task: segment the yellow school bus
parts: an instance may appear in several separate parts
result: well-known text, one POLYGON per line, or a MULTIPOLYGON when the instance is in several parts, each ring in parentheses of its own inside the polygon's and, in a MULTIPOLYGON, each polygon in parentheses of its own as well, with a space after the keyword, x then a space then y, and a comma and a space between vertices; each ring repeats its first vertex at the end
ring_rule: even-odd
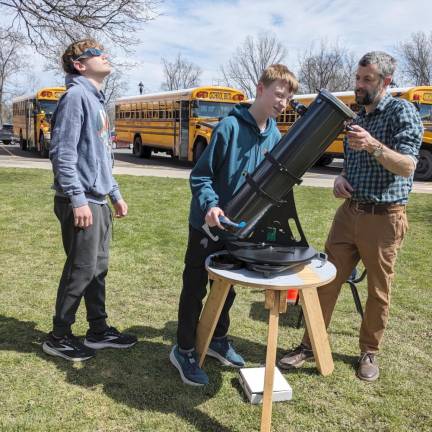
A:
MULTIPOLYGON (((417 107, 423 123, 425 132, 415 175, 416 180, 426 180, 432 178, 432 86, 420 86, 418 87, 396 88, 389 89, 390 93, 395 97, 406 99, 411 102, 417 107)), ((339 158, 343 158, 343 144, 344 134, 341 134, 329 147, 318 163, 322 165, 329 165, 335 157, 339 158)), ((278 126, 282 133, 286 133, 299 116, 289 107, 277 119, 278 126)), ((348 91, 344 92, 337 92, 331 93, 356 112, 361 108, 355 101, 355 96, 353 91, 348 91)), ((295 100, 307 106, 315 99, 316 94, 294 95, 295 100)))
POLYGON ((115 103, 115 129, 118 148, 132 144, 133 154, 142 157, 149 158, 152 152, 164 152, 176 158, 196 162, 208 144, 214 126, 220 119, 226 116, 235 105, 245 99, 244 93, 232 88, 216 86, 207 86, 202 87, 120 98, 115 103))
POLYGON ((22 150, 31 150, 36 151, 43 157, 48 157, 50 138, 51 138, 50 121, 55 108, 60 97, 66 91, 65 87, 47 87, 39 90, 34 94, 18 97, 13 100, 13 120, 14 136, 18 139, 22 150))

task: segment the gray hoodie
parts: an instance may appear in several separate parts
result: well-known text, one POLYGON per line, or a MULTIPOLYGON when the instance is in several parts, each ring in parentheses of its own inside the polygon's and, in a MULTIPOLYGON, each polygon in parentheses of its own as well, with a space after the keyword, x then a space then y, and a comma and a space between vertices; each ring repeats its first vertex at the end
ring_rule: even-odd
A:
POLYGON ((66 75, 66 82, 67 91, 60 99, 52 118, 51 125, 52 134, 49 153, 53 168, 54 176, 54 188, 58 195, 68 197, 71 201, 73 207, 80 207, 90 202, 102 203, 106 202, 106 195, 109 195, 112 202, 118 202, 121 198, 119 187, 112 174, 112 160, 109 123, 105 108, 105 101, 104 96, 86 77, 79 75, 66 75))

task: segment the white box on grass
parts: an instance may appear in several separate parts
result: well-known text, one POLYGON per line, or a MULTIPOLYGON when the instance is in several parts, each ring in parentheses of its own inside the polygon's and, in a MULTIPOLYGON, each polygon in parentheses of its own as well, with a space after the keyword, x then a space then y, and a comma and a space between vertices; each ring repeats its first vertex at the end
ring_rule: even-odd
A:
MULTIPOLYGON (((244 368, 240 369, 240 382, 249 400, 253 404, 257 404, 262 403, 264 386, 265 367, 261 367, 257 368, 244 368)), ((292 400, 292 389, 277 367, 275 367, 274 376, 273 393, 272 398, 273 402, 292 400)))

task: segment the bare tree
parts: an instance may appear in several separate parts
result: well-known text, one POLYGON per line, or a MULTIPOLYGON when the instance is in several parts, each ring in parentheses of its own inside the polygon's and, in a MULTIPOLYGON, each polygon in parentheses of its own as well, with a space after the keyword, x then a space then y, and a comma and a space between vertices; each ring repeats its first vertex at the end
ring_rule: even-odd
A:
POLYGON ((237 87, 243 90, 249 98, 254 97, 259 78, 265 68, 272 64, 283 62, 287 54, 286 48, 279 42, 275 36, 267 33, 261 33, 255 38, 251 36, 247 36, 243 44, 236 49, 235 53, 230 59, 226 65, 221 65, 221 71, 227 85, 233 87, 237 87))
POLYGON ((332 46, 325 40, 321 40, 317 48, 312 44, 308 50, 298 57, 300 66, 298 74, 302 92, 311 93, 315 92, 319 89, 325 88, 331 91, 344 91, 352 88, 354 74, 357 63, 354 59, 354 55, 345 48, 340 46, 337 42, 332 46))
POLYGON ((137 41, 133 38, 134 31, 141 23, 149 21, 157 15, 157 8, 162 0, 61 0, 33 0, 29 1, 7 0, 0 0, 0 12, 12 17, 11 22, 6 30, 22 33, 38 52, 43 53, 50 51, 52 46, 56 46, 65 42, 80 39, 85 35, 90 33, 100 39, 107 39, 120 46, 125 47, 137 41))
POLYGON ((105 100, 107 105, 112 103, 119 97, 123 95, 126 90, 127 90, 128 86, 123 74, 120 70, 114 70, 104 81, 103 91, 105 95, 105 100))
POLYGON ((105 79, 103 87, 103 91, 105 95, 105 98, 107 110, 110 120, 111 125, 114 125, 114 117, 115 107, 114 103, 116 99, 120 97, 125 93, 128 88, 128 85, 123 73, 122 73, 121 69, 114 69, 112 73, 105 79))
POLYGON ((199 85, 200 77, 202 73, 202 69, 197 65, 183 58, 182 57, 180 52, 172 63, 162 57, 163 70, 164 74, 164 81, 161 85, 161 89, 166 90, 173 90, 189 88, 199 85))
POLYGON ((23 59, 24 40, 22 36, 14 32, 7 32, 0 29, 0 109, 0 122, 2 122, 2 117, 6 89, 10 79, 24 68, 26 64, 23 59))
POLYGON ((10 102, 6 102, 3 106, 2 111, 3 120, 2 124, 7 123, 12 123, 13 120, 12 105, 10 102))
POLYGON ((396 48, 398 53, 401 58, 402 67, 401 67, 404 78, 416 85, 428 85, 432 83, 432 30, 429 35, 429 36, 424 32, 413 33, 408 41, 400 43, 396 48))

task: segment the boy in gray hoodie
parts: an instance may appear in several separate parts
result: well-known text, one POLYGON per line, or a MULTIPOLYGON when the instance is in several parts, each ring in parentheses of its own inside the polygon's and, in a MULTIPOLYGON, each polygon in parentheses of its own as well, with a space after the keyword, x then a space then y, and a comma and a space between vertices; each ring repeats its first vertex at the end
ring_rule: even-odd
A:
POLYGON ((101 45, 92 39, 86 39, 69 45, 62 57, 62 64, 66 74, 66 92, 61 98, 52 119, 52 134, 50 153, 54 175, 54 211, 60 222, 64 249, 67 257, 59 284, 52 329, 43 345, 44 353, 73 361, 83 361, 95 356, 95 349, 106 348, 127 348, 135 344, 137 340, 135 336, 124 334, 107 325, 105 306, 105 278, 108 271, 109 245, 112 227, 112 213, 107 201, 107 194, 114 208, 116 217, 123 217, 127 215, 128 208, 120 193, 118 185, 112 175, 112 160, 109 123, 105 107, 104 95, 101 89, 104 78, 111 72, 111 66, 101 45), (83 344, 72 333, 71 328, 82 297, 85 301, 89 329, 83 344))

